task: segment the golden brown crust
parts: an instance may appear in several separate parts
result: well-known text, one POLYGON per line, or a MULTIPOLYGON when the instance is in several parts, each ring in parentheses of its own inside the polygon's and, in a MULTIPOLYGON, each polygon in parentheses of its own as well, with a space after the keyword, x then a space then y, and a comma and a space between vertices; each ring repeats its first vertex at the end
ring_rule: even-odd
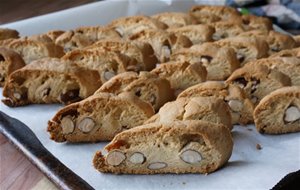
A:
POLYGON ((146 29, 148 30, 143 30, 128 37, 129 40, 135 41, 139 41, 149 43, 152 47, 154 51, 156 56, 161 63, 166 62, 169 60, 171 54, 179 49, 184 48, 186 48, 192 46, 192 42, 190 41, 188 37, 179 34, 175 35, 174 33, 165 31, 166 30, 162 30, 146 29))
POLYGON ((293 86, 291 87, 287 87, 281 88, 272 92, 268 95, 264 97, 255 109, 254 114, 255 124, 257 129, 260 133, 275 134, 279 134, 296 132, 300 132, 300 110, 299 112, 300 106, 300 86, 293 86), (293 118, 297 120, 291 121, 286 121, 287 110, 292 106, 298 108, 298 111, 296 111, 294 117, 298 115, 298 119, 293 118))
POLYGON ((207 97, 203 97, 199 96, 197 97, 185 97, 179 98, 175 101, 166 103, 163 107, 161 107, 158 113, 150 118, 145 124, 154 122, 159 123, 168 123, 179 120, 198 120, 205 121, 218 124, 221 124, 225 126, 231 131, 233 127, 231 119, 231 115, 229 106, 221 99, 213 96, 207 97))
POLYGON ((33 62, 18 70, 12 73, 4 87, 3 92, 3 96, 6 97, 3 101, 9 106, 20 106, 33 103, 63 103, 68 104, 85 98, 92 94, 100 87, 101 83, 99 75, 97 71, 87 70, 76 65, 73 65, 56 58, 45 58, 33 62))
POLYGON ((191 40, 194 45, 197 44, 202 44, 205 42, 209 42, 213 41, 212 37, 215 31, 214 28, 208 25, 198 24, 200 25, 189 25, 178 28, 172 28, 167 30, 167 31, 186 36, 187 37, 191 40))
POLYGON ((19 32, 17 30, 6 28, 0 28, 0 41, 3 40, 10 39, 14 39, 19 38, 19 32))
POLYGON ((66 141, 71 142, 94 142, 111 140, 116 134, 141 124, 155 113, 153 109, 148 103, 142 101, 136 97, 132 96, 129 94, 121 94, 118 96, 107 93, 99 93, 91 96, 83 101, 69 105, 59 110, 53 118, 48 123, 48 133, 50 131, 51 139, 58 142, 62 142, 66 141), (70 119, 68 124, 62 123, 65 118, 70 119), (86 122, 84 126, 83 120, 90 122, 88 125, 86 122), (89 127, 91 128, 84 128, 89 127))
POLYGON ((289 77, 281 72, 277 70, 269 68, 267 66, 259 64, 255 65, 256 66, 246 64, 245 66, 241 68, 236 70, 226 81, 226 83, 231 84, 237 85, 244 89, 249 98, 252 100, 253 104, 257 105, 262 98, 271 92, 277 89, 282 87, 291 85, 291 81, 289 77))
POLYGON ((221 167, 227 162, 231 155, 232 151, 233 143, 231 135, 228 129, 222 125, 214 124, 202 121, 179 121, 166 124, 155 123, 141 126, 121 133, 116 136, 111 143, 105 147, 109 152, 109 154, 116 151, 124 155, 124 160, 114 166, 109 164, 110 161, 107 160, 107 155, 103 156, 101 152, 97 152, 93 161, 95 168, 101 172, 137 174, 175 173, 209 173, 214 171, 221 167), (187 150, 190 150, 198 153, 202 159, 192 164, 185 162, 186 159, 181 157, 182 153, 187 150), (130 161, 132 156, 135 152, 144 155, 144 161, 136 164, 134 164, 130 161))
POLYGON ((206 67, 207 73, 207 80, 223 80, 227 78, 231 73, 239 67, 239 63, 236 57, 235 53, 233 49, 229 47, 223 47, 218 45, 214 43, 205 43, 201 45, 195 45, 188 49, 183 49, 176 52, 171 56, 171 60, 188 61, 186 62, 195 63, 200 62, 206 67))
POLYGON ((140 15, 138 16, 134 16, 122 17, 114 20, 107 26, 114 29, 124 38, 126 38, 131 35, 139 32, 145 29, 163 29, 163 30, 167 28, 167 25, 153 18, 146 16, 140 15))
POLYGON ((138 70, 145 70, 149 71, 153 69, 158 61, 150 44, 141 42, 133 42, 122 40, 118 40, 114 39, 116 40, 101 40, 86 48, 89 49, 96 49, 106 51, 113 51, 121 53, 126 55, 131 58, 136 59, 140 67, 138 70))
POLYGON ((187 25, 196 24, 197 24, 197 22, 195 18, 188 14, 180 12, 162 12, 164 13, 159 13, 152 16, 152 18, 156 19, 161 22, 167 25, 169 29, 170 28, 177 28, 182 27, 187 25))
POLYGON ((196 18, 197 22, 203 24, 208 24, 214 22, 225 20, 230 20, 235 19, 240 17, 240 13, 235 9, 231 7, 226 6, 222 6, 202 5, 197 5, 195 6, 194 6, 190 9, 189 14, 196 18))
POLYGON ((20 55, 12 50, 0 47, 0 87, 3 87, 9 75, 16 70, 21 68, 25 66, 25 63, 20 55))
POLYGON ((245 65, 247 62, 255 60, 261 58, 268 57, 269 46, 268 45, 266 41, 259 39, 255 37, 241 37, 236 37, 228 38, 213 42, 219 45, 224 47, 225 46, 230 47, 234 49, 237 57, 240 62, 241 66, 245 65))
POLYGON ((64 54, 63 49, 59 46, 58 46, 51 42, 50 38, 43 36, 39 37, 37 36, 33 38, 22 38, 11 41, 6 47, 13 50, 21 55, 26 64, 28 64, 35 60, 48 57, 55 57, 59 58, 63 56, 64 54))
POLYGON ((228 85, 222 82, 218 81, 206 81, 208 82, 201 83, 193 86, 187 89, 180 94, 179 94, 178 98, 189 97, 189 98, 194 97, 208 97, 213 96, 222 99, 229 105, 232 119, 232 124, 240 124, 244 125, 246 124, 253 123, 253 118, 252 116, 254 108, 253 104, 242 89, 236 86, 232 85, 228 85))
POLYGON ((161 78, 165 78, 166 79, 170 82, 172 89, 174 89, 177 94, 187 88, 196 84, 206 81, 207 76, 207 72, 205 67, 200 63, 190 63, 183 61, 170 61, 172 62, 167 62, 163 64, 161 64, 150 72, 153 73, 157 75, 161 78))

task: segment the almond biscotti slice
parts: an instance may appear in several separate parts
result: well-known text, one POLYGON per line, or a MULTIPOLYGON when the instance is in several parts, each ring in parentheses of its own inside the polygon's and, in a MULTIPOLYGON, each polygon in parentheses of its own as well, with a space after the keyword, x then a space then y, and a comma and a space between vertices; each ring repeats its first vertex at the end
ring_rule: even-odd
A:
POLYGON ((196 18, 197 22, 201 24, 208 24, 214 22, 225 20, 230 20, 235 19, 238 17, 240 17, 240 13, 235 9, 231 7, 225 6, 221 6, 203 5, 198 5, 194 6, 190 9, 189 14, 196 18))
POLYGON ((61 35, 65 33, 65 31, 63 30, 51 30, 45 33, 45 35, 46 35, 54 42, 55 42, 57 38, 61 35))
POLYGON ((172 62, 168 62, 161 64, 150 72, 153 73, 157 75, 161 78, 165 78, 166 79, 170 82, 171 86, 175 91, 175 95, 177 95, 182 91, 189 87, 202 82, 206 81, 207 76, 207 72, 205 67, 199 62, 193 63, 189 63, 185 61, 170 61, 172 62))
POLYGON ((255 123, 257 129, 260 133, 273 134, 280 134, 296 132, 300 131, 300 86, 293 86, 291 87, 287 87, 281 88, 272 92, 268 95, 264 97, 255 109, 254 113, 254 117, 255 123))
POLYGON ((254 37, 238 37, 240 36, 236 37, 228 38, 216 41, 215 43, 219 45, 224 47, 225 46, 233 48, 235 51, 237 58, 240 62, 241 66, 245 65, 247 62, 255 60, 261 58, 268 57, 268 55, 269 47, 267 42, 258 38, 254 37))
POLYGON ((229 130, 224 126, 207 122, 193 120, 195 121, 178 121, 166 124, 154 123, 140 126, 123 132, 117 135, 105 148, 108 152, 105 156, 99 151, 95 154, 93 162, 95 168, 101 172, 110 173, 146 174, 169 173, 201 173, 206 174, 215 171, 224 165, 229 159, 232 153, 233 145, 233 141, 229 130))
POLYGON ((54 43, 62 47, 63 47, 64 52, 66 53, 73 50, 77 49, 81 49, 90 45, 94 43, 94 41, 83 35, 79 33, 77 33, 73 31, 67 31, 57 37, 54 43))
POLYGON ((230 130, 233 128, 229 106, 221 99, 213 96, 209 97, 204 97, 198 96, 200 97, 187 97, 179 98, 175 101, 166 103, 163 107, 161 107, 158 113, 145 122, 145 124, 154 122, 159 123, 170 123, 174 121, 183 120, 198 120, 205 121, 218 124, 222 124, 230 130))
POLYGON ((196 24, 198 24, 197 23, 196 19, 192 16, 186 13, 178 12, 162 12, 164 13, 159 13, 152 16, 152 18, 156 19, 161 22, 167 25, 169 29, 170 28, 177 28, 189 25, 196 24))
POLYGON ((187 36, 181 35, 180 34, 176 35, 174 33, 168 32, 164 30, 159 30, 147 29, 130 36, 128 39, 134 41, 139 41, 149 43, 152 47, 160 63, 167 62, 169 59, 171 54, 177 50, 182 48, 186 48, 192 46, 192 43, 187 36))
POLYGON ((139 74, 135 72, 123 72, 125 73, 121 73, 113 77, 102 85, 95 93, 108 92, 106 93, 120 94, 126 86, 128 86, 130 83, 139 78, 139 74))
POLYGON ((237 36, 245 31, 241 24, 238 24, 234 22, 230 21, 221 21, 217 22, 209 23, 209 25, 213 27, 215 31, 213 35, 212 34, 212 39, 215 41, 226 38, 234 37, 237 36))
POLYGON ((6 28, 0 28, 0 40, 13 39, 19 38, 19 32, 17 30, 6 28))
POLYGON ((74 29, 74 32, 77 33, 81 34, 85 36, 89 39, 93 41, 94 42, 105 39, 119 39, 122 37, 113 29, 108 27, 102 26, 83 26, 85 27, 81 27, 74 29))
POLYGON ((8 44, 5 47, 13 50, 19 54, 21 55, 21 56, 27 65, 28 64, 35 60, 37 60, 43 58, 50 57, 59 58, 63 56, 64 54, 62 47, 59 46, 52 43, 50 39, 46 40, 44 37, 38 38, 41 39, 37 41, 38 37, 36 38, 24 38, 16 39, 12 41, 8 44))
POLYGON ((212 37, 215 31, 214 28, 208 25, 204 25, 198 24, 200 25, 191 25, 185 26, 178 28, 171 28, 167 30, 167 31, 186 36, 187 37, 191 40, 194 45, 197 44, 202 44, 205 42, 209 42, 213 41, 212 37))
POLYGON ((130 70, 138 71, 138 67, 137 63, 135 59, 132 59, 125 55, 115 52, 103 51, 95 49, 94 50, 84 49, 77 49, 79 50, 74 50, 66 54, 62 59, 65 60, 72 62, 75 62, 78 66, 87 68, 88 69, 96 70, 98 71, 101 78, 102 83, 104 83, 114 76, 120 73, 130 70))
POLYGON ((268 67, 271 69, 273 69, 277 70, 290 77, 291 81, 291 85, 293 85, 300 86, 300 59, 295 57, 274 57, 270 58, 267 58, 261 59, 251 62, 247 63, 248 66, 248 63, 250 68, 250 65, 254 66, 258 64, 267 66, 268 67))
POLYGON ((178 98, 182 98, 186 97, 190 98, 195 97, 211 97, 211 96, 215 97, 220 98, 226 102, 229 106, 232 120, 232 124, 239 124, 243 125, 253 123, 253 114, 254 106, 250 99, 248 98, 246 94, 240 87, 232 85, 225 84, 224 82, 216 81, 207 81, 191 87, 187 89, 180 94, 179 94, 178 98))
POLYGON ((149 104, 130 94, 124 93, 117 96, 109 93, 97 93, 82 101, 68 105, 57 112, 55 116, 48 123, 48 131, 51 135, 51 139, 57 142, 88 142, 107 141, 112 139, 116 134, 142 124, 146 120, 154 114, 154 110, 149 104))
POLYGON ((89 70, 67 63, 57 58, 46 58, 37 60, 14 72, 10 75, 4 87, 3 92, 4 99, 2 101, 7 105, 12 107, 35 103, 62 103, 67 104, 81 100, 93 94, 101 85, 100 77, 97 71, 89 70))
POLYGON ((240 87, 245 91, 247 95, 251 100, 254 105, 257 105, 264 96, 277 89, 282 87, 291 85, 291 79, 286 75, 276 69, 272 69, 264 65, 259 64, 255 65, 250 65, 246 64, 245 66, 241 68, 236 70, 226 81, 226 83, 236 85, 240 87))
POLYGON ((296 44, 295 40, 290 36, 288 35, 273 31, 261 30, 252 30, 240 34, 239 36, 245 37, 249 37, 250 36, 255 37, 259 39, 264 40, 268 43, 269 47, 269 54, 271 55, 285 49, 288 49, 295 48, 296 44))
POLYGON ((131 58, 135 59, 138 63, 139 67, 138 69, 139 71, 144 70, 150 71, 151 70, 155 67, 158 62, 157 57, 156 59, 155 53, 151 45, 147 43, 141 42, 134 42, 122 40, 118 40, 114 39, 115 40, 101 40, 86 48, 87 49, 95 49, 107 51, 112 51, 121 53, 126 55, 131 58))
POLYGON ((266 17, 256 16, 257 15, 246 14, 248 15, 243 15, 240 17, 238 17, 234 20, 233 21, 238 23, 242 25, 245 30, 266 30, 268 31, 273 29, 273 24, 271 20, 266 17))
POLYGON ((119 33, 121 37, 126 38, 129 36, 139 32, 145 29, 167 29, 168 26, 165 24, 153 18, 146 16, 140 15, 138 16, 134 16, 122 17, 114 20, 107 26, 114 29, 119 33))
POLYGON ((8 77, 12 72, 25 66, 26 65, 24 61, 20 55, 12 50, 0 47, 0 87, 3 87, 8 77))
POLYGON ((129 92, 133 94, 153 106, 156 111, 163 105, 167 102, 175 99, 174 94, 174 90, 172 89, 169 81, 163 78, 158 77, 157 75, 149 72, 140 72, 138 76, 131 73, 126 74, 118 75, 107 82, 108 84, 103 85, 107 87, 102 87, 94 93, 101 93, 103 89, 106 92, 112 93, 125 92, 129 92), (122 79, 125 78, 125 80, 122 79))
POLYGON ((178 51, 171 55, 171 60, 174 61, 178 60, 181 61, 186 61, 191 63, 195 63, 199 62, 203 64, 207 71, 207 80, 223 80, 230 76, 233 71, 239 68, 239 62, 236 57, 236 55, 233 49, 229 47, 223 47, 218 45, 214 43, 205 43, 201 45, 195 45, 188 49, 183 49, 178 51))

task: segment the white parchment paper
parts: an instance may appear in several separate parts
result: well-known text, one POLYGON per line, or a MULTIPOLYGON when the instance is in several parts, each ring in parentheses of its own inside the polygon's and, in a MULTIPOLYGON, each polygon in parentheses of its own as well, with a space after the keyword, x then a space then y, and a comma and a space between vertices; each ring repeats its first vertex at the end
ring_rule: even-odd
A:
MULTIPOLYGON (((236 126, 232 132, 234 139, 234 147, 233 154, 228 163, 225 167, 207 176, 199 174, 171 175, 122 175, 102 174, 95 170, 92 165, 92 159, 96 151, 102 149, 106 143, 84 144, 78 144, 56 143, 50 140, 46 131, 47 125, 47 121, 52 118, 61 105, 33 105, 15 108, 9 108, 0 102, 0 110, 11 116, 16 118, 25 123, 36 135, 45 147, 63 163, 86 181, 96 189, 165 189, 265 189, 270 189, 286 174, 300 169, 300 133, 273 136, 269 135, 262 135, 256 132, 254 124, 246 127, 236 126), (262 146, 261 150, 256 150, 256 143, 262 146)), ((79 26, 102 25, 106 24, 113 19, 121 16, 142 14, 149 15, 165 11, 187 11, 192 5, 204 1, 180 0, 155 0, 148 1, 134 0, 132 1, 117 1, 99 2, 21 21, 0 26, 1 27, 8 27, 16 29, 23 35, 30 35, 44 32, 55 29, 71 29, 79 26)), ((221 4, 225 1, 206 1, 211 4, 216 3, 221 4)), ((0 92, 2 95, 2 88, 0 92)))

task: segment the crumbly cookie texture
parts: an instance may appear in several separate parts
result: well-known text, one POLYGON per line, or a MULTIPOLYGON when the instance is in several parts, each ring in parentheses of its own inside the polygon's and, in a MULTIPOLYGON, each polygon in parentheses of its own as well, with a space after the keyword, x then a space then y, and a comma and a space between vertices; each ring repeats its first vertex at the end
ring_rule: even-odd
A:
POLYGON ((215 43, 221 46, 227 46, 232 48, 235 50, 236 56, 242 66, 246 64, 247 62, 255 60, 261 58, 268 57, 268 55, 269 47, 267 42, 263 40, 259 39, 255 37, 241 37, 240 36, 236 37, 228 38, 216 41, 215 43))
POLYGON ((86 98, 94 93, 101 85, 100 77, 97 71, 85 69, 65 62, 57 58, 44 58, 33 62, 14 72, 10 75, 4 87, 3 92, 4 99, 2 101, 7 105, 12 107, 35 103, 59 103, 68 104, 86 98))
POLYGON ((189 25, 196 24, 197 24, 197 20, 192 16, 186 13, 178 12, 162 12, 164 13, 159 13, 155 15, 152 16, 152 18, 156 19, 161 22, 167 25, 169 29, 170 28, 177 28, 189 25))
POLYGON ((113 29, 108 27, 94 26, 92 27, 80 27, 73 30, 67 31, 62 34, 61 34, 55 39, 55 43, 63 47, 65 52, 68 52, 77 49, 81 49, 90 45, 96 42, 96 41, 110 39, 121 39, 120 35, 113 29))
POLYGON ((248 67, 250 67, 250 65, 254 66, 259 64, 260 65, 264 65, 270 68, 270 69, 274 69, 279 71, 291 78, 291 84, 296 86, 300 86, 300 74, 299 76, 300 70, 300 59, 295 57, 268 57, 270 58, 259 59, 255 61, 247 63, 248 67))
POLYGON ((231 117, 230 109, 228 105, 221 99, 213 96, 209 97, 202 97, 193 97, 192 98, 188 97, 179 98, 175 101, 166 103, 163 107, 161 107, 158 113, 145 122, 145 124, 154 122, 159 123, 169 123, 174 121, 183 120, 198 120, 205 121, 218 124, 222 124, 230 130, 233 128, 231 117))
POLYGON ((43 58, 50 57, 59 58, 63 56, 64 54, 63 48, 59 46, 54 44, 51 40, 51 39, 45 36, 40 37, 38 36, 34 36, 34 37, 15 39, 11 41, 5 45, 6 48, 11 49, 21 55, 21 56, 27 65, 28 64, 35 60, 37 60, 43 58))
POLYGON ((6 28, 0 28, 0 40, 12 39, 19 38, 19 32, 17 30, 6 28))
POLYGON ((130 36, 128 39, 134 41, 139 41, 149 43, 152 47, 160 63, 167 62, 170 58, 171 54, 177 50, 182 48, 186 48, 192 46, 192 43, 189 38, 185 36, 180 34, 176 35, 173 33, 162 30, 147 29, 130 36))
POLYGON ((78 50, 74 50, 66 54, 62 59, 67 61, 74 62, 78 65, 85 68, 98 71, 101 78, 102 83, 104 83, 110 79, 111 78, 120 73, 122 73, 132 69, 134 71, 138 71, 139 66, 136 60, 129 57, 123 54, 116 52, 105 51, 94 49, 91 50, 87 49, 82 49, 78 50))
POLYGON ((244 27, 245 30, 265 30, 269 31, 273 29, 273 24, 271 20, 265 17, 258 16, 250 14, 246 15, 242 15, 241 17, 237 17, 234 21, 240 24, 244 27))
POLYGON ((145 29, 167 29, 168 27, 167 25, 153 18, 146 16, 131 16, 127 17, 122 17, 114 20, 107 26, 114 29, 119 33, 121 37, 126 38, 129 36, 139 32, 145 29))
POLYGON ((233 143, 230 131, 222 125, 215 124, 202 121, 179 121, 166 124, 154 123, 137 127, 121 133, 116 136, 105 148, 109 154, 103 155, 99 150, 94 157, 93 163, 95 168, 101 172, 109 173, 146 174, 169 173, 201 173, 205 174, 215 171, 224 165, 229 159, 232 153, 233 143))
POLYGON ((223 47, 214 43, 205 43, 201 45, 195 45, 188 49, 183 49, 178 51, 171 55, 171 60, 173 61, 177 60, 182 61, 186 61, 192 63, 202 63, 205 68, 206 68, 207 72, 207 80, 223 80, 230 76, 233 71, 239 68, 239 62, 236 57, 236 55, 233 49, 229 47, 223 47))
POLYGON ((235 9, 231 7, 225 6, 221 6, 201 5, 197 5, 195 6, 194 6, 190 9, 189 14, 196 18, 197 22, 201 24, 208 24, 214 22, 225 20, 230 20, 235 19, 240 17, 240 13, 235 9))
POLYGON ((289 35, 284 34, 271 30, 272 31, 262 30, 250 30, 252 31, 245 32, 240 34, 239 36, 246 37, 253 36, 251 37, 256 37, 261 40, 265 40, 268 43, 269 47, 269 53, 270 55, 278 52, 285 49, 289 49, 294 48, 296 47, 296 43, 294 39, 289 35))
POLYGON ((194 45, 197 44, 202 44, 205 42, 209 42, 213 41, 212 37, 215 31, 214 28, 208 25, 204 25, 198 24, 200 25, 191 25, 185 26, 178 28, 172 28, 167 30, 167 31, 186 36, 191 40, 194 45))
POLYGON ((212 39, 215 41, 226 38, 235 37, 244 32, 245 32, 245 30, 241 24, 238 24, 234 22, 230 21, 221 21, 217 22, 209 23, 207 24, 213 27, 215 31, 213 35, 212 34, 212 39))
POLYGON ((97 93, 82 101, 68 105, 57 112, 55 116, 48 123, 48 131, 51 135, 51 139, 58 142, 62 142, 66 141, 71 142, 88 142, 107 141, 112 139, 116 134, 142 124, 146 120, 154 114, 154 111, 151 105, 128 93, 123 93, 118 95, 114 95, 109 93, 97 93))
POLYGON ((9 75, 16 70, 21 68, 25 66, 26 65, 24 61, 20 55, 12 50, 0 47, 0 87, 3 87, 9 75))
POLYGON ((172 61, 165 63, 161 64, 151 71, 151 73, 153 73, 157 75, 161 78, 165 78, 166 79, 170 82, 171 86, 175 91, 175 95, 177 95, 182 91, 189 87, 202 82, 206 81, 207 77, 207 72, 205 67, 199 62, 195 63, 191 63, 184 61, 172 61))
POLYGON ((47 35, 54 43, 58 37, 66 32, 67 31, 61 30, 51 30, 45 33, 45 35, 47 35))
POLYGON ((211 96, 215 97, 220 98, 227 103, 230 109, 232 124, 241 124, 243 125, 253 123, 253 114, 254 106, 250 99, 249 99, 244 91, 240 87, 232 85, 225 84, 224 82, 216 81, 208 81, 191 87, 187 89, 180 94, 179 94, 178 98, 182 98, 187 97, 187 98, 198 97, 211 97, 211 96))
POLYGON ((291 87, 285 87, 272 92, 268 95, 264 97, 255 109, 254 113, 254 117, 255 123, 257 129, 260 133, 273 134, 280 134, 296 132, 300 131, 300 86, 293 86, 291 87))
POLYGON ((299 59, 300 55, 300 47, 295 48, 282 50, 277 53, 275 53, 269 56, 272 57, 298 57, 299 59))
POLYGON ((271 92, 277 89, 282 87, 291 85, 291 79, 286 75, 276 69, 272 69, 264 65, 258 64, 254 66, 246 64, 245 66, 235 71, 226 81, 226 83, 236 85, 240 87, 245 91, 247 95, 251 100, 254 105, 257 105, 262 98, 271 92))
POLYGON ((126 55, 131 58, 136 60, 137 61, 139 66, 138 71, 143 70, 149 71, 153 69, 156 65, 158 62, 157 57, 156 59, 155 53, 151 45, 147 43, 142 42, 138 42, 138 41, 134 42, 123 40, 119 40, 113 39, 111 40, 100 40, 92 45, 86 48, 87 49, 94 49, 108 51, 112 51, 121 53, 126 55))
POLYGON ((118 76, 118 75, 114 78, 107 82, 108 84, 104 83, 104 87, 102 87, 94 93, 94 94, 103 92, 103 90, 106 92, 118 94, 120 92, 128 92, 133 94, 141 99, 146 102, 147 102, 153 106, 156 111, 167 102, 175 99, 174 95, 174 91, 171 87, 170 82, 166 79, 158 77, 157 75, 149 72, 140 72, 139 75, 132 73, 125 73, 118 76))

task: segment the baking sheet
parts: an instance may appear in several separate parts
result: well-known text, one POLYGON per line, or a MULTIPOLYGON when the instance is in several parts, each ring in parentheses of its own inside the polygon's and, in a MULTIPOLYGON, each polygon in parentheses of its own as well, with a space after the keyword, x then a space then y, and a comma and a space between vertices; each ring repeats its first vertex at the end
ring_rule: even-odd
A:
MULTIPOLYGON (((80 144, 56 143, 50 140, 47 131, 46 133, 47 122, 62 105, 33 105, 15 108, 10 108, 1 103, 0 110, 11 116, 16 118, 25 123, 36 135, 45 147, 63 163, 86 181, 96 189, 209 189, 270 189, 285 175, 300 168, 300 137, 298 133, 274 136, 266 135, 261 135, 257 133, 254 126, 250 125, 246 127, 236 126, 232 132, 234 139, 234 147, 233 154, 226 166, 218 171, 208 175, 195 174, 175 175, 170 174, 164 175, 121 175, 103 174, 96 171, 92 165, 92 159, 96 151, 102 149, 106 143, 84 144, 80 144), (262 150, 256 150, 256 144, 261 144, 262 150)), ((135 0, 133 1, 117 1, 99 2, 67 10, 0 26, 4 27, 16 28, 23 35, 30 35, 44 32, 55 29, 69 29, 80 26, 86 26, 100 24, 106 24, 111 20, 121 16, 141 14, 151 15, 158 12, 167 11, 186 11, 195 3, 199 3, 199 1, 181 1, 175 0, 153 1, 145 1, 135 0)), ((209 1, 211 3, 222 3, 222 1, 209 1)), ((2 95, 2 88, 0 92, 2 95)))

